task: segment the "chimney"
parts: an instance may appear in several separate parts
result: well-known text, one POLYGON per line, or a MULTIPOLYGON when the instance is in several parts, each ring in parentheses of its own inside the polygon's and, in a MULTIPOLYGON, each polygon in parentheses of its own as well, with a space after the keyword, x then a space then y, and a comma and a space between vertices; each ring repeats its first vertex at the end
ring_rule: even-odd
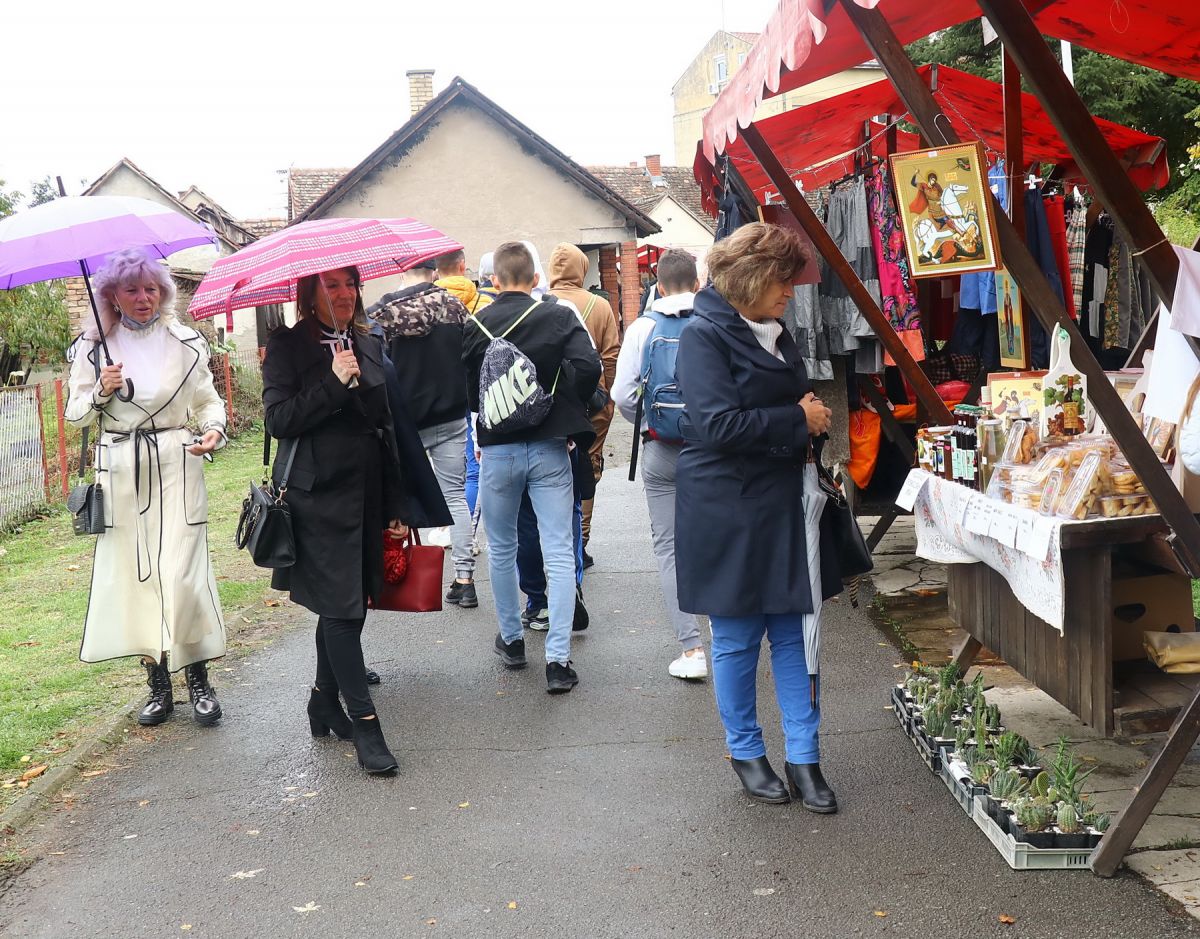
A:
POLYGON ((653 187, 662 187, 666 185, 662 172, 661 157, 658 153, 645 156, 646 170, 651 179, 651 183, 653 187))
POLYGON ((406 71, 409 84, 410 110, 410 116, 416 115, 433 97, 433 69, 415 69, 406 71))

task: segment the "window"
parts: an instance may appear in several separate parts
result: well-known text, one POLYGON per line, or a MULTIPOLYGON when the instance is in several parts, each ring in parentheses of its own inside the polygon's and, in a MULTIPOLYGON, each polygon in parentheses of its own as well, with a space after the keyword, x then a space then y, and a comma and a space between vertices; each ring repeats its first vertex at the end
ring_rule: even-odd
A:
POLYGON ((719 83, 725 82, 728 78, 728 73, 726 57, 722 54, 715 57, 715 65, 716 81, 719 83))
POLYGON ((744 64, 746 57, 746 53, 740 52, 738 55, 738 64, 740 68, 744 64))

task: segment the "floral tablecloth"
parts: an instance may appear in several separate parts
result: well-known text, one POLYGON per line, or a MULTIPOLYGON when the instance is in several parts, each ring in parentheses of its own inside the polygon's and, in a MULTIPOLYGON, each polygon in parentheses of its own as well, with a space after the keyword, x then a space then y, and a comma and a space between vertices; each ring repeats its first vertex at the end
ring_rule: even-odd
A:
POLYGON ((1064 616, 1064 587, 1061 542, 1063 521, 993 499, 919 469, 913 469, 897 502, 905 508, 911 508, 914 515, 918 557, 949 564, 984 563, 1004 576, 1020 603, 1062 633, 1064 616))

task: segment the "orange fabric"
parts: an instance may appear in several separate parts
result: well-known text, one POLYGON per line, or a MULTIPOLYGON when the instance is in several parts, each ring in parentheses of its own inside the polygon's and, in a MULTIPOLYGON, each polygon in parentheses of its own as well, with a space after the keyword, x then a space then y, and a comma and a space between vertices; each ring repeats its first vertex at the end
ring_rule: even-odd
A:
MULTIPOLYGON (((915 361, 920 362, 926 358, 924 336, 920 329, 899 331, 897 335, 915 361)), ((889 353, 884 354, 884 365, 893 366, 897 364, 889 353)))
POLYGON ((875 412, 864 408, 851 413, 849 426, 850 458, 847 468, 858 489, 864 489, 869 485, 877 463, 881 436, 881 419, 875 412))
MULTIPOLYGON (((892 412, 893 416, 897 421, 902 423, 915 421, 917 416, 917 404, 905 404, 903 405, 895 405, 892 412)), ((944 401, 948 409, 952 409, 957 405, 962 403, 962 398, 944 401)))

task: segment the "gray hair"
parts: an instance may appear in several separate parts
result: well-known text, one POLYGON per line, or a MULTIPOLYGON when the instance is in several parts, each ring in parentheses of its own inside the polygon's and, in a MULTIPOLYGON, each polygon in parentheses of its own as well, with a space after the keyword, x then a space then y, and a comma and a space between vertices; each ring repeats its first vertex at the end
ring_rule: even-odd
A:
MULTIPOLYGON (((109 334, 120 320, 121 314, 115 300, 116 291, 123 286, 132 283, 152 282, 160 288, 160 298, 159 313, 165 318, 173 318, 176 295, 176 288, 167 267, 140 248, 128 248, 109 255, 103 267, 91 277, 101 324, 105 335, 109 334)), ((100 337, 93 321, 85 330, 86 337, 95 341, 100 337)))

